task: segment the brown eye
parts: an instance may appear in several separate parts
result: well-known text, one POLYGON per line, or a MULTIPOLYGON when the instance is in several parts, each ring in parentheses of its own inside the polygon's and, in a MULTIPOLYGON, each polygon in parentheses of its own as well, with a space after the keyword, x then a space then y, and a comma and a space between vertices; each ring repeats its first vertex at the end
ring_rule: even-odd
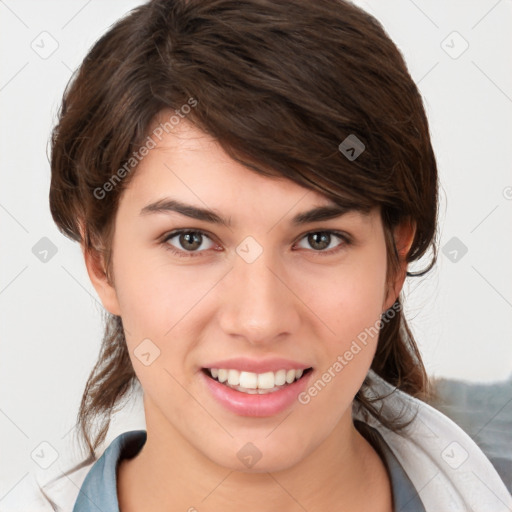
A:
POLYGON ((320 232, 318 233, 313 233, 308 235, 308 242, 312 248, 318 250, 322 250, 326 249, 330 245, 331 237, 329 233, 320 232))
POLYGON ((198 253, 210 248, 214 245, 210 238, 204 233, 200 231, 182 230, 170 234, 170 235, 165 238, 164 243, 171 246, 171 249, 176 252, 187 253, 198 253))
POLYGON ((318 231, 316 232, 310 232, 303 237, 299 243, 299 247, 312 250, 315 252, 322 253, 331 254, 344 247, 345 246, 350 244, 348 237, 340 233, 328 231, 318 231), (302 245, 304 240, 307 245, 302 245))
POLYGON ((178 236, 179 242, 184 249, 189 250, 196 250, 201 246, 202 242, 202 235, 194 232, 189 233, 183 233, 178 236))

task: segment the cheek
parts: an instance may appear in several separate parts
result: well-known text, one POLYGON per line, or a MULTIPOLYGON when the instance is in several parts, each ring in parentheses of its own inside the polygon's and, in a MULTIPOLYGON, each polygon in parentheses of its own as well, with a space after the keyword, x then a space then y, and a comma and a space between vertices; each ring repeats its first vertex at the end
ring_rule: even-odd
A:
POLYGON ((308 295, 312 310, 322 319, 330 334, 327 338, 332 349, 342 349, 361 333, 378 323, 383 310, 383 302, 386 273, 385 253, 381 254, 378 248, 374 251, 368 251, 360 258, 354 258, 346 265, 340 265, 339 269, 331 272, 322 279, 322 285, 314 287, 314 282, 308 281, 303 288, 308 295), (317 290, 313 294, 310 290, 317 290))
POLYGON ((202 286, 195 281, 191 268, 178 268, 167 263, 164 248, 151 251, 140 250, 136 247, 131 250, 122 250, 122 238, 119 243, 120 251, 114 255, 114 265, 116 281, 116 291, 125 328, 134 335, 162 339, 177 326, 200 296, 202 286))
POLYGON ((201 343, 201 335, 212 316, 211 308, 206 308, 208 295, 216 281, 210 274, 199 272, 191 266, 180 266, 168 263, 164 249, 152 251, 134 249, 114 252, 114 265, 117 295, 126 336, 126 340, 134 368, 140 381, 150 387, 157 377, 167 382, 170 373, 182 382, 190 378, 190 366, 194 361, 196 347, 201 343), (150 353, 149 360, 158 355, 149 367, 145 365, 147 357, 138 358, 142 354, 150 353))
POLYGON ((327 431, 333 427, 350 405, 361 386, 370 367, 377 347, 382 309, 383 293, 385 282, 385 267, 379 259, 371 258, 342 272, 325 287, 326 293, 312 299, 324 326, 321 331, 330 333, 321 337, 319 350, 321 363, 315 377, 305 391, 299 398, 299 402, 307 408, 311 407, 322 413, 327 431))
POLYGON ((191 328, 189 320, 194 318, 193 327, 201 328, 197 315, 193 315, 194 307, 204 292, 201 285, 193 284, 193 275, 189 272, 170 267, 161 256, 157 259, 136 249, 129 251, 119 251, 114 256, 114 263, 116 287, 129 355, 135 372, 147 396, 156 403, 172 403, 174 412, 179 413, 187 409, 187 401, 191 397, 182 389, 190 377, 188 371, 189 353, 194 347, 196 337, 186 336, 191 328))

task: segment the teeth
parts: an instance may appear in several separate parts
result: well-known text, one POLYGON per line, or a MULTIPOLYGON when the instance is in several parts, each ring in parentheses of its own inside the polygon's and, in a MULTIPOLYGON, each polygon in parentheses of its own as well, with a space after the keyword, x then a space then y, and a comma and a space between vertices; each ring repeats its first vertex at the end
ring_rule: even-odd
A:
POLYGON ((209 369, 211 376, 220 382, 225 383, 231 387, 242 388, 250 393, 259 390, 271 390, 277 386, 281 386, 292 383, 303 375, 303 369, 295 369, 287 370, 283 369, 276 372, 267 372, 258 374, 251 372, 241 371, 234 369, 222 369, 213 368, 209 369))
MULTIPOLYGON (((280 370, 275 373, 275 385, 277 386, 284 385, 286 381, 286 375, 287 371, 285 370, 280 370)), ((301 370, 296 370, 299 371, 301 370)))
POLYGON ((227 380, 228 384, 233 385, 231 386, 236 386, 240 384, 240 373, 238 370, 230 369, 228 371, 228 378, 227 380))
MULTIPOLYGON (((259 374, 252 374, 257 377, 257 387, 260 389, 272 389, 275 385, 275 377, 274 372, 265 372, 267 373, 259 374)), ((253 386, 254 389, 256 386, 253 386)))
POLYGON ((254 373, 242 371, 241 373, 240 371, 240 378, 238 383, 237 384, 245 388, 256 389, 258 386, 258 375, 254 373))

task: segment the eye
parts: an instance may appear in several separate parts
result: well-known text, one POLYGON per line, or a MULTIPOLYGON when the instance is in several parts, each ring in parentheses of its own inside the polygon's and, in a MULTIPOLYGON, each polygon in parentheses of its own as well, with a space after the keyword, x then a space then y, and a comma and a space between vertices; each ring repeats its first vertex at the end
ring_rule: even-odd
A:
POLYGON ((163 241, 167 249, 179 256, 189 257, 198 255, 205 250, 213 248, 215 245, 213 241, 204 232, 196 230, 178 230, 166 236, 163 241))
MULTIPOLYGON (((182 229, 173 232, 167 235, 162 241, 166 249, 180 257, 192 257, 199 256, 207 250, 218 247, 208 235, 204 231, 190 229, 186 230, 182 229)), ((350 237, 346 234, 335 231, 323 230, 325 231, 316 231, 305 234, 297 245, 301 248, 311 251, 319 255, 333 255, 352 243, 350 237), (305 242, 309 247, 302 245, 305 242)))
POLYGON ((351 241, 347 235, 333 231, 316 231, 305 234, 301 240, 310 246, 308 247, 299 244, 300 247, 306 249, 312 248, 314 252, 321 254, 328 254, 328 255, 336 253, 351 243, 351 241))

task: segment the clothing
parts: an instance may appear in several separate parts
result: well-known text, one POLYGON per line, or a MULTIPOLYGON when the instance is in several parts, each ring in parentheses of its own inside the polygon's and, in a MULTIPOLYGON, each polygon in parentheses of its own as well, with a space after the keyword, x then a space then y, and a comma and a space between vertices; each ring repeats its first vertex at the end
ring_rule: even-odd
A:
MULTIPOLYGON (((390 476, 396 512, 512 512, 512 498, 492 465, 477 445, 452 421, 434 408, 396 389, 370 370, 367 378, 372 394, 385 397, 375 402, 384 416, 389 418, 399 415, 412 420, 403 434, 393 433, 356 403, 353 412, 354 424, 358 430, 375 448, 383 460, 390 476)), ((0 512, 45 512, 49 511, 68 512, 118 512, 116 488, 116 468, 120 458, 135 456, 142 447, 146 439, 146 433, 143 429, 123 433, 115 438, 96 461, 86 461, 72 471, 39 487, 35 479, 20 486, 0 502, 0 512)))

